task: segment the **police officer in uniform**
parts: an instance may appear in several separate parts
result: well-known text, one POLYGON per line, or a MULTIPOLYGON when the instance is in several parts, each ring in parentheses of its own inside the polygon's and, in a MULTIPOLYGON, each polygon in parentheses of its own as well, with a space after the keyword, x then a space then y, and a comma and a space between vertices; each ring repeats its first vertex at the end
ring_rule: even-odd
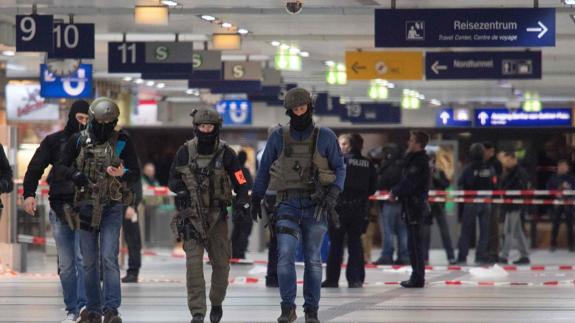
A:
POLYGON ((73 103, 70 109, 67 122, 64 129, 55 133, 48 135, 40 144, 29 164, 23 182, 24 210, 31 215, 35 215, 37 203, 35 196, 39 181, 48 165, 53 165, 47 178, 50 188, 49 192, 50 212, 49 216, 58 255, 58 270, 66 308, 66 319, 62 322, 75 322, 79 315, 80 310, 86 303, 84 283, 84 274, 80 249, 79 234, 73 220, 64 211, 64 205, 72 206, 74 202, 75 187, 73 182, 61 176, 56 176, 56 165, 61 157, 61 153, 70 137, 83 129, 88 121, 88 115, 89 103, 83 100, 78 100, 73 103))
POLYGON ((204 249, 207 250, 212 268, 210 299, 211 305, 210 322, 219 322, 223 314, 222 305, 226 292, 230 266, 231 248, 228 232, 226 208, 233 203, 232 189, 237 193, 234 208, 237 216, 242 216, 237 212, 242 212, 244 218, 250 219, 248 191, 247 181, 235 153, 219 136, 222 120, 218 113, 212 109, 195 110, 192 112, 195 138, 188 141, 178 149, 170 170, 169 189, 176 193, 176 207, 180 212, 176 218, 176 224, 179 237, 184 240, 184 248, 186 256, 188 307, 193 317, 192 323, 203 323, 206 312, 206 296, 203 269, 203 259, 204 249))
POLYGON ((80 244, 84 267, 87 302, 86 310, 82 312, 80 322, 85 323, 100 323, 104 314, 104 323, 122 323, 118 311, 121 301, 120 271, 118 262, 119 248, 119 237, 122 224, 123 210, 126 205, 130 204, 132 195, 129 188, 132 184, 140 179, 140 171, 136 153, 131 139, 122 131, 114 131, 120 112, 116 103, 108 98, 98 98, 89 106, 89 121, 87 129, 72 136, 68 141, 64 149, 59 170, 64 172, 65 178, 72 180, 77 187, 75 197, 74 210, 67 209, 63 211, 74 214, 80 229, 80 244), (100 268, 102 268, 103 288, 100 283, 100 268))
POLYGON ((346 271, 346 276, 349 288, 358 288, 363 286, 365 275, 363 252, 361 236, 368 221, 368 208, 369 196, 375 193, 377 176, 374 164, 360 153, 363 147, 363 139, 358 133, 340 135, 339 144, 344 156, 346 167, 346 177, 344 189, 339 198, 336 209, 340 217, 340 225, 337 229, 332 223, 327 227, 330 239, 330 246, 326 270, 326 280, 322 283, 322 287, 338 287, 342 261, 344 243, 347 237, 349 259, 346 271))
POLYGON ((405 288, 422 288, 425 284, 425 267, 422 240, 422 226, 429 215, 428 194, 431 178, 429 159, 426 153, 425 148, 429 140, 429 135, 422 131, 411 131, 405 158, 405 163, 400 182, 392 188, 389 199, 392 201, 398 199, 402 205, 402 218, 406 222, 408 229, 408 244, 410 261, 412 268, 412 273, 409 280, 401 282, 401 286, 405 288))
MULTIPOLYGON (((479 219, 479 240, 477 244, 475 259, 475 263, 482 264, 486 263, 491 260, 488 254, 489 223, 491 216, 491 204, 480 204, 470 203, 463 206, 463 212, 458 250, 458 263, 462 264, 466 263, 474 225, 475 217, 479 219)), ((473 143, 470 148, 470 156, 471 162, 464 169, 458 181, 459 189, 468 190, 492 190, 496 188, 497 182, 497 176, 496 171, 490 163, 486 161, 485 149, 482 143, 473 143)))
MULTIPOLYGON (((324 234, 327 230, 327 216, 336 212, 326 212, 335 208, 339 194, 342 190, 345 179, 345 166, 335 134, 329 129, 315 126, 312 117, 313 113, 312 98, 307 90, 295 87, 287 92, 284 99, 284 106, 290 119, 289 125, 275 130, 269 137, 263 154, 252 194, 252 205, 260 205, 268 186, 277 193, 277 215, 276 230, 278 246, 278 278, 281 297, 281 315, 278 319, 279 323, 293 322, 296 318, 295 301, 297 288, 296 281, 295 256, 299 238, 301 239, 305 258, 304 297, 305 322, 312 323, 319 322, 317 315, 320 297, 322 270, 320 252, 324 234)), ((253 207, 253 218, 261 218, 261 208, 253 207)))

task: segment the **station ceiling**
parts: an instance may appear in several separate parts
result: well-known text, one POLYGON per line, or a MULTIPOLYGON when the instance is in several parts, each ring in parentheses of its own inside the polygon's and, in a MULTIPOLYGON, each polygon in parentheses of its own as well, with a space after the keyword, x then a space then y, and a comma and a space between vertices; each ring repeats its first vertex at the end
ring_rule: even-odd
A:
MULTIPOLYGON (((228 59, 240 59, 248 54, 256 60, 267 59, 272 63, 276 48, 269 44, 274 40, 298 46, 301 50, 309 52, 310 56, 303 59, 303 70, 299 72, 283 72, 284 79, 318 91, 327 90, 332 94, 353 98, 367 98, 368 81, 350 81, 344 86, 330 86, 325 82, 326 61, 344 62, 345 50, 374 49, 374 8, 390 8, 391 0, 305 0, 303 11, 297 15, 291 15, 285 12, 285 0, 250 0, 234 1, 212 0, 178 0, 179 6, 170 10, 170 20, 168 26, 143 26, 134 24, 133 9, 136 4, 154 4, 158 1, 110 0, 29 0, 2 0, 0 4, 0 20, 14 23, 16 14, 30 13, 32 3, 37 3, 39 12, 60 15, 65 20, 69 14, 74 14, 76 22, 90 22, 96 24, 96 57, 94 61, 96 77, 115 79, 121 79, 123 75, 111 75, 107 73, 107 41, 124 33, 142 35, 153 40, 178 33, 188 35, 198 40, 206 39, 221 28, 201 19, 201 14, 208 14, 249 30, 249 34, 243 37, 241 50, 224 52, 228 59)), ((400 99, 399 89, 406 88, 415 89, 430 99, 435 98, 443 102, 464 103, 470 102, 489 103, 505 102, 511 95, 512 88, 524 91, 537 91, 545 102, 575 102, 575 21, 570 15, 575 14, 575 9, 565 5, 559 0, 537 0, 539 7, 557 8, 557 38, 556 47, 543 49, 543 79, 524 81, 396 81, 397 89, 391 93, 392 99, 400 99)), ((397 0, 397 8, 530 8, 535 5, 533 0, 449 0, 397 0)), ((8 75, 12 77, 33 77, 38 75, 38 66, 44 59, 40 54, 18 54, 13 57, 3 57, 9 64, 8 75)), ((162 95, 180 95, 186 88, 185 81, 169 81, 164 89, 154 89, 162 95)), ((457 49, 452 50, 481 50, 480 48, 468 49, 457 49)))

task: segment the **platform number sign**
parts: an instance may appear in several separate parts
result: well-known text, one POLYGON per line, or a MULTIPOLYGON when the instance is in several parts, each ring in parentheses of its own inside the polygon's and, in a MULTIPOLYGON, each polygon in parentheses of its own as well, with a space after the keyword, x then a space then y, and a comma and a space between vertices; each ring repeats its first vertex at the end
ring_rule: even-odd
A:
POLYGON ((48 58, 79 58, 94 59, 95 29, 94 24, 68 23, 57 23, 53 25, 53 42, 52 51, 48 52, 48 58))
POLYGON ((16 52, 48 52, 52 50, 53 37, 51 32, 53 24, 53 15, 36 15, 16 15, 16 52))

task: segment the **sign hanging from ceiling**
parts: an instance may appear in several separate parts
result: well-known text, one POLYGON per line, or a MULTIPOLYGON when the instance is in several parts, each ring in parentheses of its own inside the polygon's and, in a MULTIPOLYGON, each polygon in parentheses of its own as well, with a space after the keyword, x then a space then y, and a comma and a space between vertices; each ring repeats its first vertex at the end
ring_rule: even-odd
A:
POLYGON ((93 59, 95 56, 95 25, 87 23, 53 23, 53 37, 52 50, 48 52, 48 58, 78 58, 93 59))
POLYGON ((59 120, 59 112, 58 105, 46 103, 44 98, 40 94, 41 89, 39 83, 10 83, 6 85, 6 114, 8 120, 17 121, 38 121, 59 120))
POLYGON ((216 104, 216 109, 222 117, 224 125, 252 125, 252 106, 250 100, 222 100, 216 104))
POLYGON ((49 32, 53 27, 53 15, 36 15, 16 15, 16 52, 48 52, 52 50, 52 44, 53 36, 51 32, 49 32))
POLYGON ((79 68, 71 75, 67 77, 58 77, 49 72, 45 64, 42 64, 40 68, 40 74, 41 90, 40 95, 45 98, 88 98, 92 97, 92 65, 88 64, 81 64, 79 68))
POLYGON ((261 81, 263 77, 261 65, 259 62, 241 61, 231 61, 227 62, 224 62, 224 80, 239 81, 246 81, 250 80, 257 81, 261 81))
POLYGON ((572 109, 568 108, 545 108, 538 112, 527 112, 523 110, 511 111, 504 109, 475 109, 475 126, 480 127, 493 127, 497 126, 520 127, 528 126, 529 127, 541 127, 572 126, 572 109))
POLYGON ((345 56, 346 62, 347 80, 370 80, 375 79, 398 80, 421 80, 423 77, 423 53, 419 51, 405 52, 379 52, 375 51, 369 52, 348 51, 345 56))
POLYGON ((142 73, 142 79, 149 79, 172 80, 186 80, 190 79, 213 80, 221 80, 221 74, 222 63, 221 58, 221 51, 211 50, 203 50, 199 51, 193 51, 192 60, 193 71, 190 74, 189 69, 184 69, 180 72, 160 73, 157 72, 153 73, 142 73))
POLYGON ((363 124, 397 124, 401 123, 401 107, 386 103, 364 103, 360 104, 356 103, 352 103, 345 106, 345 108, 340 111, 340 119, 343 121, 351 121, 352 123, 363 124))
POLYGON ((427 52, 425 61, 426 63, 426 79, 430 80, 479 79, 541 79, 542 75, 542 58, 541 51, 516 52, 427 52))
POLYGON ((375 47, 554 47, 556 30, 555 23, 555 8, 509 8, 495 9, 485 8, 477 9, 464 9, 375 9, 375 47))
POLYGON ((473 124, 470 119, 464 120, 458 119, 453 108, 444 108, 446 109, 441 109, 437 112, 436 117, 436 127, 469 127, 473 124))
POLYGON ((192 42, 108 42, 108 72, 113 73, 123 73, 178 74, 191 74, 193 70, 193 63, 192 42))

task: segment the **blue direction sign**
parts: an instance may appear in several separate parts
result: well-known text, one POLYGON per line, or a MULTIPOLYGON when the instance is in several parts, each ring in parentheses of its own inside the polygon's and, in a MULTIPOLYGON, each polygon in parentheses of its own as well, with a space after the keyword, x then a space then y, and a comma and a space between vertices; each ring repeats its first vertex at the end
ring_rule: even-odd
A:
POLYGON ((522 110, 512 111, 505 109, 475 109, 475 126, 480 127, 511 126, 512 127, 537 127, 572 126, 572 109, 568 108, 545 108, 538 112, 527 112, 522 110))
POLYGON ((426 52, 426 79, 431 80, 438 79, 442 80, 455 79, 541 79, 542 75, 542 57, 540 51, 518 52, 509 51, 507 52, 426 52))
POLYGON ((248 125, 252 124, 252 106, 250 100, 222 100, 216 104, 216 108, 222 117, 224 125, 248 125))
POLYGON ((16 15, 16 52, 48 52, 52 50, 52 33, 51 33, 53 22, 53 15, 36 15, 16 15))
POLYGON ((472 125, 471 120, 457 120, 455 115, 454 108, 444 108, 446 109, 441 109, 437 112, 436 117, 436 125, 439 127, 468 127, 472 125))
POLYGON ((534 47, 555 46, 555 8, 507 8, 503 9, 375 9, 375 41, 376 47, 534 47))
POLYGON ((81 64, 77 70, 71 75, 67 77, 59 77, 54 75, 49 72, 45 64, 41 64, 41 73, 40 77, 41 89, 40 95, 45 98, 87 98, 92 97, 92 65, 88 64, 81 64))
POLYGON ((95 56, 95 25, 87 23, 55 23, 53 26, 53 43, 52 50, 48 52, 48 58, 78 58, 93 59, 95 56))

